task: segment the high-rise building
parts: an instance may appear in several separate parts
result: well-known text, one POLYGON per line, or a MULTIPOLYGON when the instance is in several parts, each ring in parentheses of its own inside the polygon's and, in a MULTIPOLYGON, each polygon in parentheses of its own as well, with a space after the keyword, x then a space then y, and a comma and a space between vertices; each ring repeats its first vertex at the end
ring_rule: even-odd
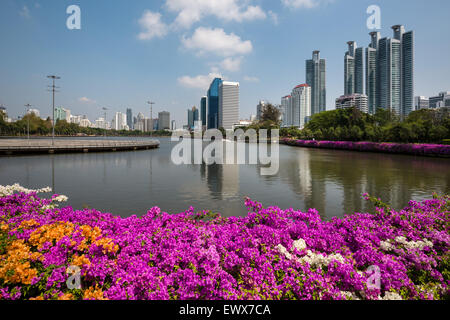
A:
POLYGON ((208 129, 214 128, 219 129, 219 87, 222 82, 222 78, 215 78, 212 82, 208 91, 207 96, 207 108, 208 116, 207 114, 208 119, 207 124, 208 129))
POLYGON ((173 120, 171 122, 171 128, 169 128, 173 131, 177 129, 176 126, 176 122, 177 121, 173 120))
POLYGON ((68 121, 68 117, 70 121, 70 110, 68 110, 62 107, 55 107, 54 112, 54 116, 55 122, 62 120, 68 121))
POLYGON ((355 93, 363 94, 364 88, 364 57, 363 59, 364 48, 358 48, 356 42, 352 41, 348 41, 348 50, 345 55, 344 62, 344 91, 345 95, 351 95, 355 93))
POLYGON ((189 129, 193 130, 197 121, 199 121, 199 111, 195 106, 191 108, 193 109, 188 109, 188 125, 189 129))
POLYGON ((262 100, 260 100, 257 106, 257 112, 256 116, 258 121, 260 121, 264 112, 265 108, 267 104, 266 101, 262 100))
POLYGON ((158 129, 161 130, 169 130, 170 128, 170 113, 166 111, 163 111, 158 113, 158 120, 159 118, 158 125, 158 129))
POLYGON ((380 32, 370 32, 371 39, 371 43, 367 49, 366 47, 366 60, 365 67, 366 81, 365 92, 368 98, 368 109, 370 114, 374 114, 378 106, 377 95, 377 89, 379 86, 379 78, 377 68, 377 53, 380 36, 380 32))
POLYGON ((112 129, 119 131, 120 130, 126 130, 128 127, 127 123, 127 119, 126 114, 120 112, 116 112, 112 121, 112 129))
POLYGON ((292 92, 291 97, 292 116, 291 123, 287 126, 292 126, 300 128, 304 128, 305 125, 309 120, 311 116, 311 87, 307 84, 302 84, 295 87, 292 92))
POLYGON ((222 81, 219 87, 219 128, 229 129, 233 129, 234 125, 239 124, 239 89, 240 85, 239 82, 222 81))
POLYGON ((320 51, 314 51, 312 59, 306 61, 306 82, 309 86, 311 91, 311 106, 310 115, 326 111, 326 60, 320 58, 320 51))
POLYGON ((133 120, 132 110, 131 108, 127 108, 126 110, 127 124, 130 130, 133 130, 134 129, 134 125, 133 120))
POLYGON ((367 113, 368 113, 368 98, 367 96, 363 94, 359 94, 355 93, 356 94, 350 95, 342 96, 336 99, 336 109, 356 108, 362 112, 367 113))
POLYGON ((375 113, 377 108, 389 109, 404 118, 414 109, 414 31, 405 32, 403 25, 396 25, 392 27, 394 35, 392 39, 387 37, 380 39, 380 34, 377 32, 370 32, 371 42, 369 46, 366 50, 366 88, 365 92, 368 97, 368 105, 369 113, 375 113))
POLYGON ((287 95, 281 99, 281 104, 283 112, 283 117, 282 126, 284 127, 288 127, 292 126, 292 97, 291 95, 287 95))
POLYGON ((206 128, 207 124, 207 101, 208 97, 207 96, 203 96, 201 99, 200 104, 201 115, 200 115, 202 123, 202 126, 206 128))

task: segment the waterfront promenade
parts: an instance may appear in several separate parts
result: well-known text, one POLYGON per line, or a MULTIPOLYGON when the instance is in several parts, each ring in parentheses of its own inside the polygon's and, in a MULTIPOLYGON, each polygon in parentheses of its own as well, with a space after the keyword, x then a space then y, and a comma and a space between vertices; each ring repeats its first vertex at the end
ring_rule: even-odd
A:
POLYGON ((65 139, 56 139, 53 144, 51 139, 0 139, 0 155, 31 154, 75 153, 78 152, 105 152, 124 151, 145 150, 158 148, 161 143, 157 140, 140 141, 128 140, 87 140, 65 139))

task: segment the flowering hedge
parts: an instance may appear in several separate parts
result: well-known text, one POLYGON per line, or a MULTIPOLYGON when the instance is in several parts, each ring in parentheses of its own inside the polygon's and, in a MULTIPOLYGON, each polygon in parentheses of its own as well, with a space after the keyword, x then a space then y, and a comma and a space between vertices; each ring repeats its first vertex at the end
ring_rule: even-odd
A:
POLYGON ((389 143, 361 142, 339 141, 326 141, 304 140, 298 140, 286 138, 282 140, 285 144, 293 146, 304 147, 347 150, 369 152, 377 152, 388 153, 403 154, 425 156, 435 156, 450 157, 450 145, 424 144, 411 144, 389 143))
POLYGON ((0 189, 0 299, 269 299, 447 299, 449 291, 449 249, 450 238, 448 233, 450 198, 444 197, 420 202, 410 201, 409 207, 397 212, 380 205, 373 214, 358 213, 324 222, 314 208, 306 212, 279 209, 275 207, 264 208, 247 198, 248 216, 228 218, 206 212, 196 212, 191 207, 187 212, 170 215, 155 207, 142 217, 134 216, 123 218, 91 209, 75 210, 70 207, 59 208, 56 202, 65 200, 63 196, 54 195, 49 199, 40 198, 35 191, 10 192, 15 188, 0 189), (68 266, 80 268, 81 288, 68 289, 68 266))

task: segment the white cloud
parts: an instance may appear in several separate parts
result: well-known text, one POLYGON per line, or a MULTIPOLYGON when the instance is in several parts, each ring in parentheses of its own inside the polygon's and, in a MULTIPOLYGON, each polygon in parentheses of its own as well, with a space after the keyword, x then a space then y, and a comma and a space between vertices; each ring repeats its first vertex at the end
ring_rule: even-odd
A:
POLYGON ((259 82, 260 80, 259 78, 255 77, 248 76, 244 76, 244 81, 253 82, 259 82))
POLYGON ((247 0, 242 1, 238 0, 166 0, 166 6, 170 12, 174 12, 178 14, 174 24, 178 27, 185 28, 190 28, 195 23, 199 21, 205 16, 212 15, 224 21, 234 21, 238 22, 249 21, 266 18, 266 13, 258 6, 248 5, 249 1, 247 0))
POLYGON ((25 5, 24 5, 21 10, 20 12, 19 10, 19 15, 23 17, 28 19, 32 17, 31 16, 29 8, 25 5))
POLYGON ((224 30, 219 28, 213 29, 209 28, 199 27, 195 31, 191 38, 187 38, 183 37, 182 40, 183 45, 188 49, 195 50, 200 54, 209 53, 213 53, 220 56, 228 57, 236 55, 244 55, 250 53, 253 49, 251 41, 248 40, 244 41, 238 36, 233 33, 227 34, 224 30))
POLYGON ((231 72, 235 72, 240 70, 241 62, 242 64, 243 57, 235 57, 237 58, 228 57, 223 60, 220 65, 223 69, 231 72))
POLYGON ((320 4, 321 0, 282 0, 283 5, 289 8, 295 9, 304 8, 312 8, 317 6, 320 4))
POLYGON ((217 70, 213 70, 207 75, 199 75, 194 77, 186 76, 185 76, 178 78, 178 83, 183 86, 189 88, 194 88, 198 89, 207 90, 211 83, 214 78, 223 78, 223 77, 217 70))
POLYGON ((96 101, 86 97, 82 97, 78 99, 79 102, 87 104, 95 104, 96 102, 96 101))
POLYGON ((168 26, 161 21, 161 14, 153 12, 149 10, 145 10, 138 22, 142 30, 137 37, 141 40, 150 40, 156 37, 161 38, 167 35, 168 31, 168 26))

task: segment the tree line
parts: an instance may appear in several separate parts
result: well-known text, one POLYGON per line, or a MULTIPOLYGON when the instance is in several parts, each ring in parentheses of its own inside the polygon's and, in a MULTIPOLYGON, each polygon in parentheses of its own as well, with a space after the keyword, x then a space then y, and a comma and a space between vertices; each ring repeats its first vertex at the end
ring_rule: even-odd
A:
MULTIPOLYGON (((450 107, 436 109, 424 109, 412 112, 404 120, 389 110, 379 108, 374 115, 364 113, 355 108, 332 110, 313 115, 303 130, 295 127, 280 129, 280 136, 306 140, 353 141, 387 142, 410 143, 450 143, 450 107)), ((252 125, 255 130, 280 128, 280 113, 276 107, 269 105, 264 110, 260 121, 252 125)))
MULTIPOLYGON (((49 116, 46 120, 39 118, 33 113, 28 114, 19 120, 11 123, 6 122, 4 113, 0 110, 0 136, 26 136, 28 133, 28 127, 30 135, 47 136, 52 134, 52 122, 49 116)), ((106 134, 109 136, 148 136, 152 135, 157 136, 171 136, 170 132, 165 130, 161 130, 150 132, 144 132, 137 130, 119 130, 107 130, 99 128, 82 127, 74 123, 69 123, 65 120, 57 120, 55 126, 55 135, 62 136, 75 136, 79 135, 98 136, 106 134)))

